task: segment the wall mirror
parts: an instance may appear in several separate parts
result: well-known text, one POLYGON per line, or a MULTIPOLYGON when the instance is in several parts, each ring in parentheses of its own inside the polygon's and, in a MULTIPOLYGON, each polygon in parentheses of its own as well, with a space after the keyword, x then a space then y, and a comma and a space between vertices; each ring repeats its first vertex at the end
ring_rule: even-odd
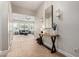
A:
POLYGON ((45 11, 45 28, 52 28, 53 26, 53 5, 49 6, 45 11))

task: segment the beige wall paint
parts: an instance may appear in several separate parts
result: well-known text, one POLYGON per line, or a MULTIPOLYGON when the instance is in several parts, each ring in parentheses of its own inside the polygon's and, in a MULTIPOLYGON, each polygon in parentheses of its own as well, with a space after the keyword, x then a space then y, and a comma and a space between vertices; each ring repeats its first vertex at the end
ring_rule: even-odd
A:
POLYGON ((41 27, 40 22, 40 18, 43 17, 44 22, 45 20, 44 16, 45 18, 45 10, 48 6, 53 5, 54 13, 54 23, 55 21, 58 25, 58 33, 60 34, 60 38, 58 38, 56 44, 57 48, 68 53, 69 54, 75 56, 79 56, 79 45, 78 47, 79 43, 77 42, 79 42, 78 38, 79 40, 79 35, 78 37, 79 33, 78 34, 79 30, 77 29, 79 29, 78 24, 79 26, 79 19, 78 21, 79 17, 78 14, 79 16, 79 2, 71 2, 63 1, 65 2, 57 1, 59 2, 53 1, 51 2, 46 2, 40 7, 38 12, 36 16, 36 29, 37 31, 35 32, 39 33, 40 29, 40 25, 41 27), (63 18, 62 19, 58 19, 56 16, 56 11, 57 9, 61 9, 63 13, 62 17, 63 15, 63 18), (76 49, 77 49, 77 52, 73 51, 76 49))

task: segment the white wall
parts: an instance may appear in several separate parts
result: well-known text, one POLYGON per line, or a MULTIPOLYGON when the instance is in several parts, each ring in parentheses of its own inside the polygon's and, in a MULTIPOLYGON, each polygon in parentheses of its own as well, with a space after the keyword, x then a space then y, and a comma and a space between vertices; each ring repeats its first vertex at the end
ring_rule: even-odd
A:
POLYGON ((0 2, 0 51, 8 50, 8 15, 9 7, 8 9, 9 3, 10 2, 0 2))
MULTIPOLYGON (((55 21, 58 25, 58 33, 60 34, 60 38, 58 39, 57 40, 56 44, 58 49, 62 50, 66 52, 71 55, 78 56, 79 56, 79 51, 75 52, 74 49, 79 48, 79 39, 78 41, 79 37, 79 26, 78 28, 79 22, 79 2, 66 2, 68 1, 60 2, 62 1, 58 2, 60 1, 56 2, 55 1, 51 2, 45 2, 44 5, 42 5, 38 12, 36 17, 37 17, 36 21, 37 19, 37 23, 36 27, 37 29, 41 29, 39 27, 40 25, 40 21, 39 23, 40 19, 38 18, 43 16, 43 21, 45 18, 44 17, 45 13, 44 13, 46 8, 50 5, 52 4, 53 5, 54 13, 54 23, 55 21), (62 10, 63 14, 62 16, 64 17, 62 19, 58 19, 56 16, 56 10, 60 8, 62 10)), ((39 32, 41 30, 37 31, 39 32)))
MULTIPOLYGON (((35 21, 35 37, 39 37, 40 30, 41 24, 40 20, 43 20, 44 22, 44 4, 42 4, 39 8, 35 18, 36 18, 35 21)), ((43 24, 44 24, 44 23, 43 22, 43 24)))
MULTIPOLYGON (((2 48, 2 32, 1 34, 2 29, 1 28, 2 27, 0 24, 0 50, 1 52, 2 48)), ((2 9, 1 11, 2 7, 2 2, 0 2, 0 6, 1 10, 0 8, 0 14, 1 16, 2 14, 2 9)), ((0 23, 1 24, 3 24, 1 22, 3 21, 1 19, 3 18, 0 16, 0 23)))
MULTIPOLYGON (((79 48, 79 42, 78 44, 79 39, 78 41, 79 37, 78 34, 79 36, 79 30, 77 29, 79 29, 78 25, 79 25, 78 21, 79 22, 78 18, 79 20, 79 15, 78 17, 79 13, 79 2, 54 2, 53 4, 54 6, 55 11, 58 7, 59 8, 63 11, 63 19, 59 21, 57 21, 59 24, 59 32, 61 35, 61 39, 58 40, 58 48, 59 48, 65 51, 70 53, 71 54, 75 56, 79 56, 79 52, 75 52, 74 49, 79 48)), ((56 19, 56 18, 57 17, 53 18, 56 19)))

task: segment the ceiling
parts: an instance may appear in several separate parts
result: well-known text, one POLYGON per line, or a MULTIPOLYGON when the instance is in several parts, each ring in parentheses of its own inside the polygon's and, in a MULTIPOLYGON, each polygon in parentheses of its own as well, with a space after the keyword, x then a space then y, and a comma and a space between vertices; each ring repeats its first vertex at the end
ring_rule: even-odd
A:
POLYGON ((18 7, 25 8, 32 11, 37 11, 40 6, 42 5, 43 1, 12 1, 11 4, 12 2, 12 6, 17 6, 18 7))

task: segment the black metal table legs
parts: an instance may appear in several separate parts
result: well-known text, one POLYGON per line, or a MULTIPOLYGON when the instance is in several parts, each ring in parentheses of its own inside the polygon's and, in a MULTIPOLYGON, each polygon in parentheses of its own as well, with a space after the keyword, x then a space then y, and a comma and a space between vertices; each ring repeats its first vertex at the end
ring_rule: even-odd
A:
POLYGON ((52 53, 56 52, 55 42, 56 40, 56 36, 51 36, 52 43, 53 43, 52 47, 51 52, 52 53))
POLYGON ((41 45, 43 45, 42 38, 42 36, 40 34, 38 39, 37 37, 37 43, 41 45))
POLYGON ((55 53, 56 51, 55 43, 57 36, 58 35, 52 36, 51 37, 52 45, 52 49, 49 48, 48 46, 44 45, 42 39, 43 35, 39 35, 39 38, 37 38, 37 43, 46 47, 47 48, 51 50, 51 54, 52 53, 55 53))

